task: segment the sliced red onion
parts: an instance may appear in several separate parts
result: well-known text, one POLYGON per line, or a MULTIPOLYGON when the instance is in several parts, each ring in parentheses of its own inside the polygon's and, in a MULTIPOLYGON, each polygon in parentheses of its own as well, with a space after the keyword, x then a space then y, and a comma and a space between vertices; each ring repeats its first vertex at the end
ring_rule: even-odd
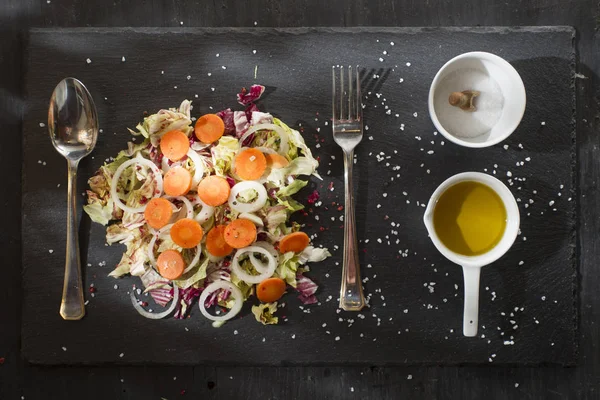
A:
POLYGON ((144 158, 139 154, 134 158, 121 164, 112 178, 111 185, 111 197, 115 205, 124 211, 132 213, 143 213, 148 203, 136 208, 130 207, 124 204, 118 196, 117 185, 120 177, 124 170, 130 166, 136 164, 140 164, 151 169, 153 173, 156 184, 155 194, 152 198, 158 197, 162 194, 163 188, 163 181, 160 169, 151 161, 144 158))
POLYGON ((151 313, 145 310, 139 303, 135 296, 135 290, 132 289, 130 293, 130 297, 133 305, 137 312, 144 317, 150 319, 161 319, 166 317, 170 315, 175 309, 179 301, 179 290, 176 286, 173 289, 174 292, 173 297, 171 304, 168 309, 160 313, 151 313))
POLYGON ((239 288, 230 282, 223 280, 212 282, 212 283, 205 287, 201 295, 198 303, 202 314, 208 319, 215 321, 227 321, 234 317, 241 311, 244 300, 243 295, 239 288), (220 289, 228 290, 235 301, 234 305, 225 315, 219 316, 214 316, 209 313, 206 308, 205 303, 209 295, 220 289))
POLYGON ((262 130, 266 130, 273 131, 277 132, 280 138, 279 153, 283 155, 287 155, 289 148, 288 140, 288 136, 284 129, 277 125, 273 124, 258 124, 249 128, 239 140, 240 146, 244 143, 245 139, 255 132, 262 130))
POLYGON ((197 204, 201 204, 202 207, 198 214, 196 215, 195 220, 201 224, 205 222, 209 219, 214 215, 215 209, 214 207, 208 205, 201 200, 199 196, 196 196, 197 200, 196 202, 197 204))
POLYGON ((275 258, 267 249, 257 246, 250 246, 238 250, 232 259, 232 265, 231 263, 232 270, 240 279, 249 284, 256 284, 272 276, 277 266, 275 258), (259 253, 263 255, 267 258, 268 262, 266 266, 259 261, 258 259, 254 258, 259 266, 258 266, 250 259, 254 267, 259 273, 259 275, 250 275, 242 269, 239 263, 239 258, 243 255, 250 252, 251 253, 259 253))
POLYGON ((256 225, 261 227, 265 226, 261 218, 254 214, 246 212, 243 212, 238 215, 238 218, 247 219, 254 223, 256 225))
POLYGON ((268 199, 267 191, 263 185, 255 181, 244 181, 236 184, 231 190, 228 202, 230 207, 234 210, 242 213, 246 212, 246 213, 258 211, 265 205, 268 199), (250 203, 244 203, 237 201, 237 196, 242 192, 251 189, 255 190, 258 194, 256 199, 250 203))

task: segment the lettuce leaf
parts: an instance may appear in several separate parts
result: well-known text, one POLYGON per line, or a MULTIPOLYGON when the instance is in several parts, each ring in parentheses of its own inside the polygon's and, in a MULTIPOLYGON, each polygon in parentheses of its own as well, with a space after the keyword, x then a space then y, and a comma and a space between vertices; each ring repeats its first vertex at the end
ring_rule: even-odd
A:
POLYGON ((174 285, 175 285, 183 289, 186 289, 206 278, 207 275, 206 272, 208 266, 209 260, 207 256, 204 256, 204 259, 202 260, 194 267, 187 273, 183 275, 178 279, 173 281, 174 285))
POLYGON ((316 248, 312 246, 307 246, 304 250, 299 256, 299 258, 302 264, 309 262, 319 262, 324 260, 332 255, 327 248, 316 248))
POLYGON ((308 184, 308 181, 297 179, 295 179, 292 183, 288 185, 281 188, 276 194, 277 197, 291 196, 295 194, 308 184))
POLYGON ((283 168, 272 168, 266 180, 282 187, 288 176, 307 175, 313 175, 321 179, 322 179, 317 173, 313 162, 308 157, 301 156, 291 160, 288 166, 283 168))
POLYGON ((124 244, 136 240, 140 239, 141 235, 141 231, 139 228, 135 229, 125 228, 122 223, 116 223, 107 227, 106 232, 106 242, 110 245, 118 242, 124 244))
POLYGON ((302 204, 290 197, 286 197, 288 198, 282 199, 277 198, 278 202, 278 204, 286 207, 286 209, 293 213, 294 212, 304 209, 304 205, 302 204))
POLYGON ((230 170, 232 162, 238 149, 238 141, 236 138, 229 136, 222 136, 219 140, 217 145, 212 148, 211 151, 213 165, 216 175, 224 177, 227 175, 230 170))
MULTIPOLYGON (((231 272, 231 282, 238 287, 241 291, 245 300, 249 298, 253 293, 253 285, 249 285, 238 277, 235 273, 231 272)), ((246 259, 240 263, 240 267, 248 273, 251 274, 255 274, 257 273, 254 269, 249 260, 250 259, 246 259)))
POLYGON ((273 123, 273 117, 270 113, 266 113, 258 111, 252 111, 251 113, 250 124, 252 125, 265 124, 269 123, 267 124, 273 123))
POLYGON ((87 213, 91 220, 95 222, 103 225, 107 225, 110 220, 114 219, 113 214, 114 208, 112 199, 109 198, 107 202, 103 206, 101 201, 93 199, 96 195, 88 190, 88 200, 89 204, 83 206, 84 211, 87 213))
POLYGON ((316 303, 317 301, 315 294, 318 288, 318 286, 311 279, 307 277, 301 272, 299 272, 296 277, 297 282, 296 289, 300 294, 298 298, 306 305, 316 303))
POLYGON ((237 99, 240 104, 245 106, 256 101, 261 97, 265 90, 265 86, 259 85, 252 85, 249 90, 244 87, 237 95, 237 99))
POLYGON ((311 151, 306 144, 301 134, 296 130, 292 129, 280 120, 277 118, 273 118, 273 123, 283 128, 287 132, 290 146, 289 147, 288 155, 290 159, 295 159, 301 155, 297 153, 299 149, 307 160, 311 167, 311 172, 305 175, 313 175, 320 179, 322 179, 316 170, 319 165, 318 161, 314 158, 311 151))
POLYGON ((201 292, 201 289, 193 287, 189 287, 186 289, 180 289, 180 303, 175 313, 174 318, 177 319, 184 319, 189 308, 189 307, 194 299, 200 296, 201 292))
POLYGON ((160 138, 167 132, 173 130, 180 130, 189 136, 192 130, 190 114, 191 102, 185 99, 178 108, 162 109, 156 113, 144 118, 143 122, 136 126, 137 131, 129 130, 133 135, 142 135, 146 138, 149 138, 153 146, 157 146, 160 138))
POLYGON ((223 121, 224 122, 225 130, 224 134, 227 135, 234 135, 235 133, 234 114, 231 108, 227 108, 216 113, 223 121))
POLYGON ((267 209, 266 216, 265 215, 267 229, 271 234, 275 234, 276 230, 280 227, 281 224, 285 224, 287 220, 288 216, 287 207, 284 205, 277 205, 267 209))
POLYGON ((278 266, 275 271, 274 276, 278 277, 283 280, 292 287, 296 287, 296 276, 297 272, 300 262, 298 255, 293 252, 288 252, 281 256, 280 258, 278 266))
POLYGON ((130 241, 125 244, 127 248, 116 268, 108 275, 117 278, 129 273, 135 276, 141 276, 147 271, 146 264, 148 262, 147 249, 148 243, 140 237, 138 239, 130 241))
POLYGON ((274 316, 274 314, 277 310, 277 302, 272 303, 268 303, 252 306, 252 311, 257 321, 262 323, 263 325, 274 324, 278 324, 278 317, 274 316))

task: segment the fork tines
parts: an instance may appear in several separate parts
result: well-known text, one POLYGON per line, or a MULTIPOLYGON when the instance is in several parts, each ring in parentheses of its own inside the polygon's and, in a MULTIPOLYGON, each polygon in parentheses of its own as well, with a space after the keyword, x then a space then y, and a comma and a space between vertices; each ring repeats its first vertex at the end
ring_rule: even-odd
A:
POLYGON ((333 119, 341 121, 350 121, 355 120, 360 121, 362 118, 362 110, 360 84, 359 69, 357 65, 354 69, 354 74, 352 66, 348 66, 346 74, 343 66, 333 66, 332 71, 332 101, 333 119), (335 84, 338 79, 340 84, 335 84), (347 79, 347 86, 345 81, 347 79), (336 75, 338 76, 337 80, 336 75))

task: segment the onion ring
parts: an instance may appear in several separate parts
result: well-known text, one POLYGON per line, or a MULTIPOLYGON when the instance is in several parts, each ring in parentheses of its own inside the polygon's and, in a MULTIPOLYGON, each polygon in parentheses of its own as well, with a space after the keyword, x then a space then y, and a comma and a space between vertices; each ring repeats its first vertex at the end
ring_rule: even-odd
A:
POLYGON ((259 246, 251 246, 237 250, 232 260, 231 266, 233 271, 240 279, 249 284, 256 284, 272 276, 277 266, 277 262, 267 249, 259 246), (250 275, 242 269, 239 263, 239 257, 248 252, 252 252, 260 253, 266 257, 268 261, 267 267, 255 258, 256 262, 258 262, 260 266, 259 268, 253 263, 254 268, 261 274, 257 275, 250 275))
POLYGON ((268 199, 267 191, 263 185, 255 181, 244 181, 238 183, 232 187, 228 201, 230 208, 241 213, 246 212, 254 212, 260 210, 266 203, 268 199), (242 191, 253 189, 259 194, 253 203, 242 203, 237 201, 237 197, 242 191))
POLYGON ((193 217, 193 206, 189 200, 184 196, 174 196, 176 197, 170 196, 161 196, 164 198, 170 201, 173 199, 179 200, 179 201, 183 202, 186 207, 186 218, 192 219, 193 217))
POLYGON ((246 212, 243 212, 238 215, 238 218, 246 219, 251 221, 252 222, 256 225, 261 227, 265 226, 261 218, 254 214, 246 212))
POLYGON ((198 303, 201 313, 208 319, 215 321, 226 321, 236 316, 241 310, 244 302, 243 295, 240 289, 229 281, 219 280, 207 285, 202 292, 198 303), (224 289, 229 291, 231 296, 233 296, 235 302, 232 308, 224 316, 214 316, 209 314, 205 306, 205 302, 209 295, 220 289, 224 289))
POLYGON ((171 304, 168 309, 160 313, 151 313, 145 310, 138 302, 135 296, 135 290, 131 289, 130 297, 133 305, 137 312, 144 317, 150 319, 161 319, 166 317, 174 311, 179 301, 180 296, 179 293, 179 288, 174 287, 174 293, 173 298, 171 304))
POLYGON ((200 196, 196 196, 197 201, 194 203, 201 204, 202 208, 197 215, 196 214, 195 220, 201 224, 205 222, 213 216, 215 211, 215 208, 204 203, 199 197, 200 196))
POLYGON ((173 162, 170 166, 169 163, 170 160, 165 156, 163 156, 161 163, 161 169, 162 169, 164 173, 168 172, 170 169, 181 165, 181 162, 173 162))
POLYGON ((194 174, 192 180, 192 184, 191 188, 194 189, 197 187, 202 178, 204 174, 204 165, 199 155, 195 151, 190 148, 188 151, 187 156, 193 161, 194 165, 194 174))
MULTIPOLYGON (((156 258, 154 256, 154 252, 153 248, 158 238, 168 232, 174 224, 169 224, 162 228, 154 234, 152 236, 147 248, 147 255, 150 262, 153 267, 157 268, 156 258)), ((201 242, 196 247, 196 253, 191 261, 185 269, 183 273, 184 274, 190 271, 199 261, 201 253, 201 242)))
POLYGON ((117 187, 118 182, 121 175, 126 168, 134 164, 140 164, 150 168, 154 174, 154 178, 156 181, 156 189, 155 194, 152 198, 158 197, 162 194, 163 188, 163 181, 160 169, 151 161, 141 157, 138 152, 138 156, 121 164, 113 176, 111 182, 111 197, 115 205, 124 211, 131 213, 143 213, 148 203, 136 208, 130 207, 124 204, 118 196, 117 187))

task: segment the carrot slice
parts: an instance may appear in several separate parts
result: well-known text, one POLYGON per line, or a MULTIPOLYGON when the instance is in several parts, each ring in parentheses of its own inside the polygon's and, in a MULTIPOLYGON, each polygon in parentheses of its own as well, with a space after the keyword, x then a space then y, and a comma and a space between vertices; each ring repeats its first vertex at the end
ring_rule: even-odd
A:
POLYGON ((148 225, 155 229, 159 229, 167 225, 173 214, 173 208, 170 202, 163 198, 154 198, 149 201, 144 212, 144 216, 146 221, 148 225))
POLYGON ((279 245, 279 249, 281 253, 285 253, 291 251, 298 253, 303 251, 308 245, 310 240, 307 234, 303 232, 295 232, 285 236, 280 240, 279 245))
POLYGON ((265 156, 267 161, 267 165, 272 168, 283 168, 289 165, 289 161, 283 156, 279 154, 275 153, 266 153, 265 156))
POLYGON ((170 249, 163 252, 158 256, 157 261, 157 265, 160 275, 167 279, 172 280, 178 279, 182 275, 185 268, 185 263, 181 254, 178 251, 170 249))
POLYGON ((211 255, 218 257, 223 257, 229 255, 234 249, 226 242, 224 237, 225 225, 216 226, 208 232, 206 240, 206 248, 211 255))
POLYGON ((245 180, 256 180, 260 178, 266 170, 267 162, 265 155, 257 149, 253 148, 249 148, 240 152, 235 158, 235 173, 241 178, 245 180))
POLYGON ((227 244, 236 249, 247 247, 256 240, 257 232, 255 224, 246 219, 236 219, 226 226, 224 233, 224 238, 227 244))
POLYGON ((286 283, 282 279, 278 278, 268 278, 258 284, 256 290, 256 295, 260 301, 266 303, 270 303, 278 300, 282 297, 285 292, 286 288, 286 283))
POLYGON ((170 196, 181 196, 186 194, 190 190, 192 182, 192 177, 189 171, 184 168, 180 166, 172 168, 165 174, 163 182, 163 188, 165 193, 170 196))
POLYGON ((181 159, 187 154, 190 147, 189 140, 186 134, 181 131, 175 130, 168 132, 162 136, 160 143, 160 148, 162 152, 168 159, 173 161, 177 161, 181 159))
POLYGON ((196 122, 194 130, 196 136, 201 142, 209 144, 219 140, 225 131, 225 126, 223 121, 218 115, 214 114, 205 114, 199 118, 196 122))
POLYGON ((201 242, 203 235, 203 229, 197 221, 187 218, 179 220, 171 227, 170 236, 174 243, 183 248, 192 248, 197 246, 201 242))
POLYGON ((226 179, 215 175, 204 178, 199 184, 197 190, 199 196, 202 201, 208 205, 215 207, 224 204, 228 200, 230 193, 230 186, 226 179))

